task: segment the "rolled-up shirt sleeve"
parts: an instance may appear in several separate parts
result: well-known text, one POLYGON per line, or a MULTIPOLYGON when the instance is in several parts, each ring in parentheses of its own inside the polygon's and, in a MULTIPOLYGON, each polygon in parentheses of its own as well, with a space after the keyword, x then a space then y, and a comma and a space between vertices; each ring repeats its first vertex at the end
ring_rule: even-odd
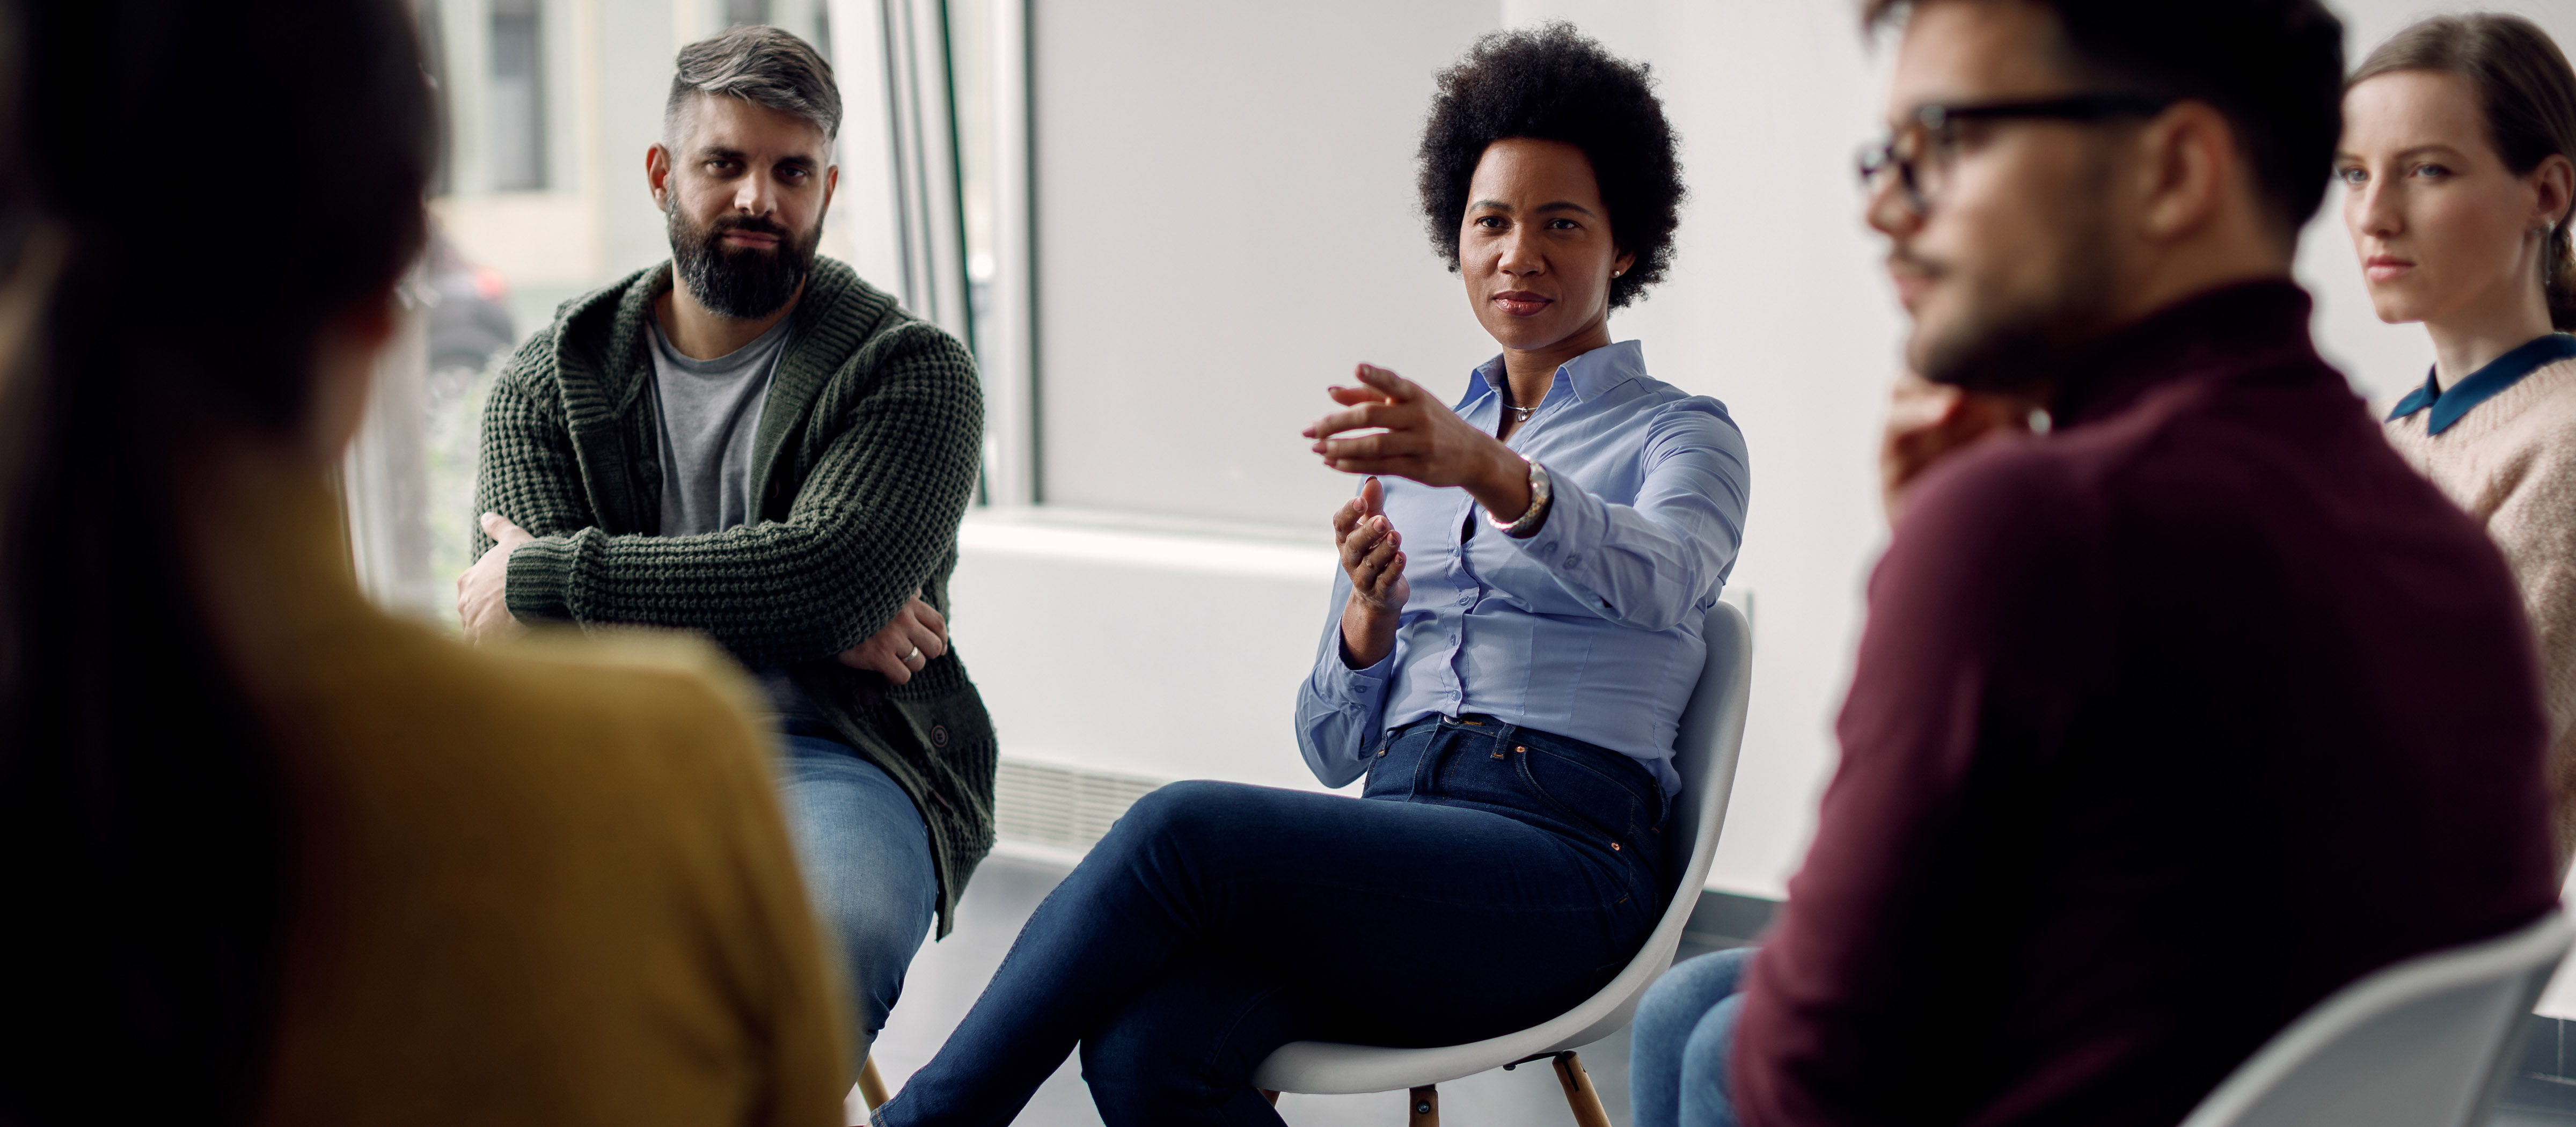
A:
POLYGON ((1365 773, 1372 740, 1380 733, 1389 689, 1406 647, 1401 639, 1385 658, 1365 669, 1351 669, 1343 659, 1340 638, 1340 613, 1352 589, 1347 573, 1337 572, 1315 664, 1299 690, 1296 717, 1297 735, 1302 756, 1318 780, 1330 788, 1343 786, 1365 773))
MULTIPOLYGON (((1527 540, 1510 540, 1560 586, 1598 616, 1629 628, 1663 631, 1699 614, 1716 598, 1740 550, 1751 481, 1743 434, 1714 399, 1696 397, 1667 404, 1653 418, 1643 450, 1644 480, 1633 505, 1610 504, 1567 479, 1553 477, 1551 509, 1539 532, 1527 540)), ((1509 574, 1496 573, 1491 580, 1508 590, 1509 574)))

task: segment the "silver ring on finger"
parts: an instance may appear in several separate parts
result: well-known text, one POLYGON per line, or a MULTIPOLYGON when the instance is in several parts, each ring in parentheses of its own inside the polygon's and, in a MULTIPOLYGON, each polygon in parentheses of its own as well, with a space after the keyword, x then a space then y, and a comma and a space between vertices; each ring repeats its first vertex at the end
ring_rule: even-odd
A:
POLYGON ((920 648, 916 644, 910 650, 901 660, 904 664, 909 664, 924 657, 920 648))

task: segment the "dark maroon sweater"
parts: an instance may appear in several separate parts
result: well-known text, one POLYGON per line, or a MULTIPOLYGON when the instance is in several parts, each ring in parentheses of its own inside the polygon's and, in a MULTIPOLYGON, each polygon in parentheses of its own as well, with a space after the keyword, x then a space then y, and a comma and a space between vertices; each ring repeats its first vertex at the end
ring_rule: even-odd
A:
POLYGON ((1822 1124, 2172 1125, 2266 1039, 2334 989, 2399 958, 2508 931, 2554 904, 2537 677, 2515 586, 2481 530, 2398 460, 2362 404, 2309 344, 2307 295, 2285 282, 2235 286, 2180 302, 2107 340, 2053 406, 2052 434, 1990 442, 1926 473, 1868 587, 1869 618, 1838 730, 1843 752, 1808 858, 1754 966, 1730 1067, 1736 1102, 1752 1127, 1822 1124))

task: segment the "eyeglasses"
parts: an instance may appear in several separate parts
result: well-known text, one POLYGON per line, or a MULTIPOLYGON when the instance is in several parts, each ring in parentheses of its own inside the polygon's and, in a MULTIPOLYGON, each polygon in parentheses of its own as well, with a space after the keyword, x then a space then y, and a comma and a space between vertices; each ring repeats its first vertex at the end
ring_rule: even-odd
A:
POLYGON ((1968 105, 1926 105, 1916 109, 1911 119, 1885 141, 1864 147, 1856 160, 1862 190, 1874 199, 1892 176, 1899 184, 1904 205, 1917 217, 1928 214, 1932 200, 1940 194, 1959 149, 1958 126, 1965 122, 2011 120, 2054 120, 2094 122, 2120 117, 2151 116, 2174 104, 2175 98, 2135 93, 2102 93, 2037 100, 1968 105))

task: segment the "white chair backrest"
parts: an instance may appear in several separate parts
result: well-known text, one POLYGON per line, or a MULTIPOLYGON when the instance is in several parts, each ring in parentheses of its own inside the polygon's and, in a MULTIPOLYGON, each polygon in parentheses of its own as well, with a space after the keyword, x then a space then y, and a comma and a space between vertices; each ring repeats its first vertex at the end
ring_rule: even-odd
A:
POLYGON ((1749 623, 1737 608, 1721 600, 1707 612, 1703 632, 1707 652, 1698 683, 1679 721, 1673 765, 1683 784, 1664 830, 1665 870, 1693 900, 1704 882, 1730 798, 1749 701, 1752 642, 1749 623))
POLYGON ((2418 956, 2373 973, 2329 996, 2272 1039, 2207 1097, 2182 1127, 2478 1127, 2503 1078, 2504 1054, 2570 943, 2570 928, 2560 912, 2553 910, 2539 920, 2496 939, 2418 956))
POLYGON ((1721 601, 1709 608, 1704 621, 1706 656, 1696 688, 1679 721, 1673 765, 1682 783, 1662 832, 1665 871, 1676 883, 1666 912, 1632 964, 1576 1013, 1607 1006, 1563 1041, 1566 1047, 1587 1044, 1627 1024, 1645 987, 1667 970, 1706 879, 1727 811, 1748 709, 1753 645, 1750 623, 1734 605, 1721 601))

